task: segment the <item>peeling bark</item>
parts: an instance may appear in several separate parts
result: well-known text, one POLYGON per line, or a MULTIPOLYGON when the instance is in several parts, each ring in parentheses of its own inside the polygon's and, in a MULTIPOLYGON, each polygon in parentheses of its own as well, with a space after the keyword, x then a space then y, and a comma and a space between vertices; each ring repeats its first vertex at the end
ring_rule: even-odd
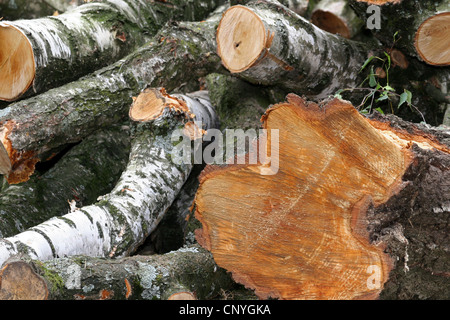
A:
POLYGON ((148 85, 152 87, 164 87, 169 91, 182 88, 186 90, 198 90, 198 78, 221 69, 220 60, 215 53, 215 30, 219 19, 215 16, 204 22, 189 22, 165 28, 149 43, 132 54, 113 64, 79 80, 51 90, 37 96, 11 104, 0 113, 1 131, 1 139, 4 149, 0 154, 0 172, 6 175, 10 183, 25 182, 34 171, 34 166, 45 153, 62 145, 77 142, 97 129, 119 121, 127 115, 133 97, 148 85), (185 72, 186 68, 191 72, 185 72))
POLYGON ((94 133, 73 147, 57 161, 55 165, 43 174, 34 176, 31 180, 21 184, 8 186, 0 195, 0 238, 12 236, 53 217, 65 215, 70 211, 71 205, 81 206, 96 203, 98 197, 110 192, 116 183, 126 165, 130 149, 130 142, 129 131, 118 125, 116 128, 106 129, 94 133))
POLYGON ((23 300, 37 299, 62 300, 165 300, 183 292, 191 298, 202 299, 212 299, 219 295, 221 291, 229 289, 234 283, 224 270, 217 267, 210 253, 197 245, 192 245, 162 255, 142 256, 135 256, 117 259, 103 259, 85 256, 58 258, 43 262, 24 259, 12 259, 5 264, 0 277, 0 299, 23 300), (14 273, 18 274, 20 270, 21 276, 14 277, 5 275, 14 273), (37 285, 29 286, 30 282, 37 285))
POLYGON ((33 20, 5 21, 0 22, 0 36, 2 40, 2 57, 8 57, 7 63, 0 63, 0 98, 9 101, 50 89, 74 80, 118 60, 144 44, 169 20, 202 20, 223 1, 216 0, 176 1, 169 3, 155 1, 147 2, 136 0, 89 2, 61 15, 33 20), (19 48, 16 42, 21 38, 19 48))
POLYGON ((95 204, 77 209, 61 217, 51 219, 17 235, 0 240, 0 263, 19 253, 24 253, 37 260, 46 260, 58 257, 77 255, 84 255, 104 257, 120 257, 128 255, 135 251, 138 247, 160 222, 165 212, 173 201, 186 180, 194 164, 189 163, 176 163, 171 156, 174 145, 171 134, 193 120, 191 114, 195 115, 197 120, 202 120, 205 130, 217 127, 217 117, 204 91, 181 96, 190 112, 174 113, 168 108, 161 117, 150 123, 140 123, 133 138, 128 166, 112 191, 95 204))

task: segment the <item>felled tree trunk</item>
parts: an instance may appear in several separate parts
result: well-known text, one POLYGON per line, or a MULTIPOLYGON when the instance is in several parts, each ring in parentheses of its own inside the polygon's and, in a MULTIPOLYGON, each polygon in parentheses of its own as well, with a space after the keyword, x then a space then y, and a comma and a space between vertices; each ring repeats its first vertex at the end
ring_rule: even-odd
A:
POLYGON ((120 59, 148 41, 169 19, 182 20, 202 20, 222 1, 207 0, 185 1, 176 0, 169 3, 157 1, 146 2, 135 0, 121 0, 89 3, 55 17, 0 23, 1 52, 0 75, 0 99, 10 101, 15 100, 25 94, 39 93, 74 80, 120 59))
POLYGON ((233 6, 225 12, 218 27, 217 36, 217 42, 218 52, 224 65, 229 71, 250 82, 265 85, 276 85, 289 91, 318 99, 326 98, 340 88, 348 86, 357 86, 361 80, 360 69, 371 50, 369 46, 356 42, 325 32, 291 11, 273 1, 253 1, 244 6, 233 6))
POLYGON ((5 174, 10 184, 26 181, 34 171, 34 166, 48 151, 69 143, 77 142, 97 129, 119 121, 127 115, 132 99, 146 86, 157 87, 161 86, 170 91, 183 85, 185 90, 191 88, 196 91, 199 78, 220 69, 220 60, 215 54, 214 34, 218 22, 216 18, 203 22, 181 23, 177 26, 167 26, 152 42, 116 63, 79 80, 51 90, 37 96, 11 104, 1 113, 0 120, 2 124, 0 138, 5 150, 0 151, 0 173, 5 174), (187 67, 191 72, 185 72, 187 67))
POLYGON ((121 125, 115 128, 107 129, 94 133, 72 148, 58 160, 54 166, 41 175, 34 176, 30 181, 17 185, 11 185, 0 194, 0 238, 12 236, 56 216, 62 216, 68 213, 73 205, 78 206, 88 205, 97 202, 97 197, 104 195, 112 190, 126 165, 130 149, 130 143, 129 130, 125 130, 121 125))
MULTIPOLYGON (((106 257, 120 257, 132 253, 156 227, 188 177, 193 165, 190 160, 177 162, 173 158, 177 151, 172 140, 172 134, 194 126, 192 118, 203 122, 202 131, 217 127, 217 117, 204 92, 199 92, 176 98, 167 96, 171 103, 166 103, 165 96, 160 99, 161 103, 149 102, 150 113, 158 114, 151 123, 144 122, 138 125, 132 143, 129 161, 127 167, 113 190, 94 205, 85 206, 61 217, 52 219, 12 237, 0 240, 0 264, 13 255, 24 252, 33 259, 46 260, 56 257, 76 255, 84 255, 106 257)), ((188 156, 196 150, 186 150, 188 156)))
POLYGON ((372 24, 377 18, 379 23, 372 28, 372 33, 390 48, 394 43, 394 34, 397 33, 395 37, 395 46, 400 49, 405 53, 416 57, 424 61, 429 64, 439 66, 450 65, 450 41, 448 35, 448 26, 450 23, 450 3, 444 0, 438 1, 431 0, 417 1, 395 0, 374 1, 360 0, 350 0, 349 3, 363 20, 371 19, 372 24), (377 11, 373 9, 372 5, 379 9, 377 11))
POLYGON ((364 23, 356 14, 348 4, 348 2, 343 0, 320 0, 312 11, 311 18, 311 22, 323 30, 327 31, 334 34, 338 34, 349 39, 353 38, 361 29, 364 23))
POLYGON ((395 118, 375 117, 369 120, 360 115, 352 105, 342 100, 335 99, 319 106, 291 94, 286 101, 269 108, 263 118, 263 126, 267 131, 267 138, 262 140, 270 160, 251 165, 207 166, 201 176, 199 190, 196 196, 196 217, 203 224, 197 233, 197 241, 212 253, 217 264, 233 274, 235 280, 254 290, 260 298, 300 299, 447 298, 450 282, 448 275, 450 262, 448 236, 450 193, 450 132, 422 128, 395 118))
POLYGON ((210 253, 197 245, 192 245, 163 255, 141 256, 136 256, 117 259, 102 259, 84 256, 60 258, 44 262, 38 261, 30 261, 14 259, 6 263, 0 273, 0 300, 127 300, 161 300, 174 299, 182 295, 186 299, 210 299, 215 297, 232 286, 234 282, 225 271, 217 267, 210 253))

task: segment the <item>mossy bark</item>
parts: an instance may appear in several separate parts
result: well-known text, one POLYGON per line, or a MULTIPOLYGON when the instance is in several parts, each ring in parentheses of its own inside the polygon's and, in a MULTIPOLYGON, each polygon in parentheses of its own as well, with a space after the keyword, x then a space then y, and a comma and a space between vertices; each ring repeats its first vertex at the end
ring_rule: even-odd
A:
POLYGON ((57 161, 54 166, 44 173, 35 176, 27 182, 17 185, 11 185, 0 193, 0 238, 12 236, 53 217, 65 215, 70 211, 70 201, 78 207, 95 203, 98 197, 111 191, 121 174, 127 163, 130 149, 130 142, 129 131, 120 126, 109 128, 92 134, 78 144, 74 146, 57 161))
POLYGON ((256 130, 261 128, 261 117, 269 105, 275 101, 270 96, 271 89, 254 85, 232 76, 224 74, 212 73, 206 77, 206 87, 208 90, 211 101, 216 107, 221 125, 221 130, 232 129, 241 129, 245 130, 252 129, 256 130))
POLYGON ((108 65, 120 59, 148 41, 171 19, 178 21, 199 20, 206 18, 208 14, 224 1, 218 0, 198 0, 192 1, 176 0, 169 3, 157 1, 146 2, 135 0, 123 0, 119 1, 107 1, 87 3, 61 15, 33 20, 23 20, 11 22, 2 21, 1 26, 11 26, 20 30, 29 40, 33 50, 36 68, 35 77, 32 85, 24 95, 27 96, 47 90, 77 79, 82 76, 108 65))
MULTIPOLYGON (((127 115, 134 96, 147 86, 156 87, 165 87, 168 92, 175 90, 195 90, 199 87, 198 78, 221 69, 220 59, 215 53, 215 29, 218 23, 216 16, 212 21, 183 23, 165 28, 149 43, 125 58, 82 79, 48 91, 40 95, 11 104, 0 113, 0 122, 3 123, 2 131, 8 133, 2 142, 5 146, 10 144, 9 153, 11 168, 3 168, 2 173, 9 175, 10 181, 13 175, 21 177, 23 169, 33 173, 34 163, 46 152, 65 144, 77 142, 97 129, 120 121, 127 115), (21 154, 19 158, 14 158, 14 153, 21 154)), ((25 181, 27 177, 18 181, 25 181)))
MULTIPOLYGON (((22 258, 35 272, 37 277, 45 280, 48 293, 48 299, 55 300, 166 300, 173 294, 181 292, 189 292, 194 294, 197 299, 212 299, 218 296, 222 290, 226 290, 232 287, 234 283, 231 278, 224 270, 217 267, 210 253, 195 244, 161 255, 135 256, 118 259, 104 259, 85 256, 79 256, 59 258, 47 261, 30 261, 22 258)), ((13 269, 15 261, 11 261, 5 265, 13 269)), ((32 287, 24 295, 34 296, 32 287)), ((18 280, 17 287, 22 286, 18 280)), ((4 292, 4 297, 9 292, 4 292)))
MULTIPOLYGON (((150 123, 139 123, 133 136, 129 160, 126 168, 112 191, 102 197, 100 201, 92 205, 73 210, 64 216, 51 219, 12 237, 0 240, 0 262, 2 263, 10 257, 19 253, 25 253, 34 259, 47 260, 56 257, 75 255, 85 255, 105 257, 119 257, 129 255, 138 248, 159 223, 188 177, 193 165, 190 161, 182 162, 174 161, 173 157, 178 150, 172 139, 172 133, 177 132, 188 122, 192 122, 191 115, 195 115, 198 121, 202 120, 204 130, 217 127, 217 117, 204 91, 183 96, 189 110, 189 114, 174 114, 168 109, 161 117, 150 123)), ((192 148, 188 151, 193 153, 196 149, 192 148)))

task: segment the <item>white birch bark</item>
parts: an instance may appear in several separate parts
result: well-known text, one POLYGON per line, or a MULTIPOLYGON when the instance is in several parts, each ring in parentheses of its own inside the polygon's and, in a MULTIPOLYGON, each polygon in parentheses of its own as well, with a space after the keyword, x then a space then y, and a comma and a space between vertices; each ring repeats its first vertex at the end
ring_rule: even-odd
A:
MULTIPOLYGON (((156 227, 182 187, 193 167, 192 163, 175 164, 170 157, 174 146, 171 140, 171 133, 182 125, 181 119, 193 120, 187 116, 176 117, 168 111, 163 116, 151 123, 138 124, 133 141, 128 165, 115 187, 110 193, 102 197, 98 203, 73 210, 64 216, 51 219, 14 236, 0 240, 0 265, 13 255, 24 253, 37 260, 47 260, 52 258, 76 255, 83 255, 105 257, 119 257, 128 255, 135 250, 156 227)), ((217 127, 217 116, 205 92, 200 92, 177 97, 183 98, 190 110, 189 114, 196 114, 196 120, 202 120, 206 129, 217 127)))
POLYGON ((371 50, 368 45, 343 38, 320 29, 300 16, 286 9, 275 1, 264 0, 250 2, 245 6, 234 6, 226 11, 219 25, 217 34, 218 52, 225 66, 240 77, 252 83, 267 85, 276 85, 288 91, 307 96, 313 99, 326 99, 340 88, 357 86, 360 82, 360 69, 371 50), (257 37, 247 35, 257 29, 263 29, 259 31, 259 36, 264 35, 257 50, 251 49, 258 54, 249 54, 252 41, 257 37), (245 68, 234 70, 227 67, 230 60, 237 60, 240 55, 249 62, 245 68), (246 16, 254 15, 255 24, 248 26, 245 32, 238 21, 243 13, 247 10, 246 16), (234 37, 234 48, 223 45, 228 37, 234 37))
MULTIPOLYGON (((14 87, 10 95, 1 93, 0 99, 10 101, 15 100, 23 95, 38 93, 71 81, 110 64, 130 53, 135 49, 148 41, 169 19, 186 20, 199 20, 204 18, 223 1, 219 0, 174 1, 169 5, 163 2, 135 0, 105 0, 107 1, 87 3, 60 15, 30 20, 4 21, 0 22, 0 33, 16 32, 18 37, 25 37, 32 49, 32 56, 25 50, 9 53, 14 60, 20 54, 22 60, 34 60, 35 72, 15 72, 18 76, 10 83, 1 85, 14 87)), ((6 72, 21 68, 22 63, 17 62, 11 69, 0 67, 0 77, 6 72)), ((9 43, 4 41, 0 45, 6 47, 14 47, 14 36, 9 43)))

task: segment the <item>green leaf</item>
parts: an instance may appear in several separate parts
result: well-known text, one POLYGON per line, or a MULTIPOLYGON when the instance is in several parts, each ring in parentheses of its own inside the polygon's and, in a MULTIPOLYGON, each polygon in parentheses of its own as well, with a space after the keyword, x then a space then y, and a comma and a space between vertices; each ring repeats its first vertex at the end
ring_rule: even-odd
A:
POLYGON ((395 89, 388 85, 387 85, 383 87, 383 90, 388 91, 396 92, 395 91, 395 89))
POLYGON ((408 105, 411 105, 412 103, 412 93, 408 90, 405 89, 404 91, 407 95, 407 101, 408 105))
POLYGON ((360 72, 376 57, 374 56, 370 56, 365 62, 362 67, 361 66, 360 72))
POLYGON ((334 94, 334 98, 342 99, 342 97, 340 93, 344 91, 343 89, 340 89, 334 94))
POLYGON ((373 67, 372 65, 371 70, 371 72, 369 76, 369 85, 370 87, 374 87, 378 84, 377 83, 374 72, 373 67))
POLYGON ((400 96, 400 98, 399 103, 397 108, 398 108, 403 104, 404 104, 406 101, 408 105, 411 105, 412 95, 412 93, 408 90, 405 89, 403 93, 400 96))
POLYGON ((398 108, 404 103, 407 101, 407 96, 406 92, 405 92, 401 94, 400 97, 399 103, 397 108, 398 108))
POLYGON ((375 101, 377 102, 385 100, 389 98, 387 92, 385 93, 384 91, 383 94, 375 101))
POLYGON ((374 110, 377 110, 380 114, 384 115, 384 111, 380 108, 379 107, 374 110))

